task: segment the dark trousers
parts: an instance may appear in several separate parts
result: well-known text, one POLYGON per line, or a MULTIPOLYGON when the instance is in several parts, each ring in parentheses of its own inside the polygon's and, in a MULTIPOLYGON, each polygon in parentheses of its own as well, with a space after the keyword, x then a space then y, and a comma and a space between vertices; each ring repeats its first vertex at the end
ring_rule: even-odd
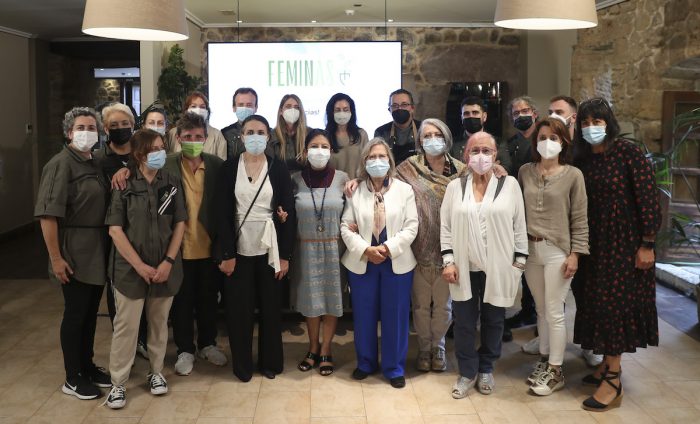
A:
POLYGON ((95 367, 93 360, 94 353, 93 349, 96 325, 97 314, 104 286, 82 283, 72 279, 69 283, 61 285, 64 298, 64 311, 60 331, 61 346, 63 352, 66 375, 67 380, 74 381, 81 373, 84 375, 95 367))
POLYGON ((408 348, 410 302, 414 270, 404 274, 395 274, 392 269, 392 260, 388 259, 378 265, 368 263, 365 274, 348 273, 353 309, 354 339, 357 357, 357 368, 368 373, 374 372, 379 366, 377 323, 381 320, 381 367, 383 375, 388 379, 403 376, 408 348))
POLYGON ((249 257, 238 255, 234 272, 230 277, 226 278, 224 294, 227 326, 232 357, 233 373, 242 381, 246 382, 251 379, 254 370, 252 354, 252 346, 256 304, 259 310, 258 353, 258 369, 271 371, 279 375, 283 370, 283 353, 281 329, 281 295, 283 282, 275 279, 273 268, 268 265, 267 255, 249 257))
POLYGON ((536 316, 535 302, 524 275, 522 277, 522 287, 521 306, 521 310, 520 314, 524 317, 529 316, 536 316))
MULTIPOLYGON (((106 296, 109 317, 113 327, 114 320, 116 313, 116 304, 114 294, 114 290, 112 282, 108 280, 107 285, 106 296)), ((141 315, 138 338, 138 342, 142 344, 144 347, 147 346, 147 322, 146 318, 147 314, 145 312, 146 306, 144 302, 144 308, 141 315)))
POLYGON ((197 332, 197 345, 199 349, 216 344, 217 329, 216 324, 217 298, 218 291, 217 268, 210 258, 194 260, 183 260, 183 280, 179 291, 174 298, 171 314, 173 333, 178 355, 184 352, 195 354, 194 335, 194 323, 196 310, 197 332))
POLYGON ((486 275, 482 272, 470 272, 472 298, 467 301, 453 301, 454 331, 455 350, 461 376, 471 379, 475 377, 477 373, 493 373, 493 364, 501 355, 502 338, 505 316, 505 308, 491 305, 483 302, 486 275), (480 348, 476 350, 477 321, 480 317, 481 324, 480 331, 480 348))

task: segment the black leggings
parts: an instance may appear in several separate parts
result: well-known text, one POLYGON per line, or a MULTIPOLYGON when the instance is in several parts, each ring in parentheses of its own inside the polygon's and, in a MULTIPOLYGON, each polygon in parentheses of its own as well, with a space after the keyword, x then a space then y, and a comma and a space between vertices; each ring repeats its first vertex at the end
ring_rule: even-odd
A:
POLYGON ((60 330, 61 347, 63 352, 66 375, 67 380, 74 381, 80 374, 84 375, 96 367, 92 361, 94 354, 93 349, 96 325, 97 314, 104 286, 82 283, 72 279, 68 283, 61 286, 64 298, 64 312, 60 330))

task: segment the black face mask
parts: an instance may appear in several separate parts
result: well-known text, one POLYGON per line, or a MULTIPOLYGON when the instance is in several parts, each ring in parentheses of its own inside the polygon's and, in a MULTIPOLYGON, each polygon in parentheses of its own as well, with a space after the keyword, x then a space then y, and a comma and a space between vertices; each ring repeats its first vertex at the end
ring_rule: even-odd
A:
POLYGON ((515 119, 514 123, 514 127, 519 130, 521 131, 525 131, 531 127, 533 123, 533 116, 529 115, 523 115, 515 119))
POLYGON ((118 146, 121 146, 127 143, 131 137, 132 133, 132 128, 120 128, 116 129, 109 129, 109 142, 114 144, 118 146))
POLYGON ((462 121, 462 125, 465 131, 470 134, 473 134, 480 131, 482 129, 482 125, 481 118, 472 117, 470 118, 464 118, 462 121))
POLYGON ((400 125, 404 124, 409 121, 410 117, 410 113, 408 110, 402 109, 398 109, 392 112, 392 117, 395 123, 400 124, 400 125))

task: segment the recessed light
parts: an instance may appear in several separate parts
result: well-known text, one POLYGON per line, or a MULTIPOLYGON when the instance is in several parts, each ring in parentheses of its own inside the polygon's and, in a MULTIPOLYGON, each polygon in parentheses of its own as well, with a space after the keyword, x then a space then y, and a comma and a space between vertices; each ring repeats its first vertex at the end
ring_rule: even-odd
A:
POLYGON ((315 20, 311 20, 311 23, 317 23, 317 21, 315 20))
POLYGON ((242 23, 244 21, 240 20, 235 21, 238 23, 242 23))
POLYGON ((395 21, 392 19, 388 19, 387 21, 388 23, 392 23, 395 21))

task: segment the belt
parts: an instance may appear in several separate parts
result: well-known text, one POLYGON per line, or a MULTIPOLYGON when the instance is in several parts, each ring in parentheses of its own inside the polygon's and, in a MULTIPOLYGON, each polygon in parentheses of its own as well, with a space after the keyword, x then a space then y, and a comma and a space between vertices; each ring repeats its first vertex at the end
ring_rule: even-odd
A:
POLYGON ((527 235, 528 239, 529 240, 535 242, 545 241, 545 238, 537 237, 533 236, 529 234, 527 235))

